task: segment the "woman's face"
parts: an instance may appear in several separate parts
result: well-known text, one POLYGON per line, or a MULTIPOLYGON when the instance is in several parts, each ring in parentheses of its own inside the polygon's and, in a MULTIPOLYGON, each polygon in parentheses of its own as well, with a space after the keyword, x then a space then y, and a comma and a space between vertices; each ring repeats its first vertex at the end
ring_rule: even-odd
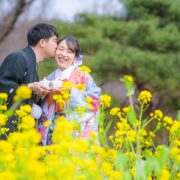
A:
POLYGON ((75 60, 75 53, 70 50, 67 45, 65 40, 64 40, 60 42, 57 48, 55 55, 55 59, 58 65, 58 66, 61 70, 65 70, 66 69, 70 66, 72 65, 75 60))

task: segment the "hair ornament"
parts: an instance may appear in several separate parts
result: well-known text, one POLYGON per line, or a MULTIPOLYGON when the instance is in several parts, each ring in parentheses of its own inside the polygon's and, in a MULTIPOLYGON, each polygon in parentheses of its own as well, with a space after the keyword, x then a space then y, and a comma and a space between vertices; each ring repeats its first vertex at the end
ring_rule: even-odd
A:
POLYGON ((75 63, 74 63, 77 68, 79 66, 82 65, 83 60, 83 56, 84 55, 80 54, 76 57, 75 63))

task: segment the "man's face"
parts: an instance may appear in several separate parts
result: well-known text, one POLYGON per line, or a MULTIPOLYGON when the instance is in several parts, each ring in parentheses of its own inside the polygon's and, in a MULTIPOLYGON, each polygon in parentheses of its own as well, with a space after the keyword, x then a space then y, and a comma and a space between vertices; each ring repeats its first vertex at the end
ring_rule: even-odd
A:
POLYGON ((55 55, 55 52, 57 48, 57 37, 55 36, 53 36, 47 40, 46 39, 46 43, 44 48, 44 52, 45 58, 52 57, 56 56, 55 55))

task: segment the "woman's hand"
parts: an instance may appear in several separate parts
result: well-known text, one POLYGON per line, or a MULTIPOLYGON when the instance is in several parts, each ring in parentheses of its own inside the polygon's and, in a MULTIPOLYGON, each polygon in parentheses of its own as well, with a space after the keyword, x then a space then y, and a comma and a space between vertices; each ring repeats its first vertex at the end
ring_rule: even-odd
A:
POLYGON ((51 88, 50 93, 57 94, 61 91, 60 90, 59 88, 51 88))
POLYGON ((51 88, 49 88, 42 86, 40 83, 36 82, 32 82, 34 83, 29 83, 27 86, 38 95, 41 96, 46 96, 51 90, 51 88))

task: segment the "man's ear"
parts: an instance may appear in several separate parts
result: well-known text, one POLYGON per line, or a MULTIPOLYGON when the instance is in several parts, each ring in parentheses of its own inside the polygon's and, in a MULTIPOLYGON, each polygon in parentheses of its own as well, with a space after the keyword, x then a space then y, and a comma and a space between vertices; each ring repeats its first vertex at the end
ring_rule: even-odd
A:
POLYGON ((46 46, 47 40, 43 39, 42 38, 39 42, 39 45, 44 48, 46 46))

